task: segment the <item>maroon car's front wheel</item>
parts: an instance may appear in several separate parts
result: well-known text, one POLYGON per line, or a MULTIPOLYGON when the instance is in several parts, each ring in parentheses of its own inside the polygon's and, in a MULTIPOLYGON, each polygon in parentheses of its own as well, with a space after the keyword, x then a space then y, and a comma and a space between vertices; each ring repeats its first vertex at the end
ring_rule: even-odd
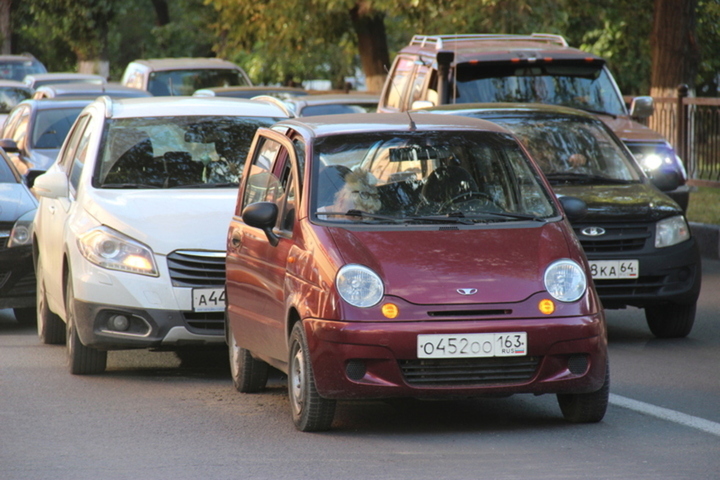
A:
POLYGON ((603 419, 606 412, 609 401, 609 365, 606 365, 605 379, 601 388, 595 392, 571 394, 558 394, 557 399, 563 415, 565 419, 573 423, 595 423, 599 422, 603 419))
POLYGON ((332 423, 337 401, 323 398, 318 394, 315 384, 304 330, 301 322, 297 322, 292 331, 290 340, 288 382, 288 391, 293 420, 297 429, 301 431, 320 431, 329 429, 332 423))

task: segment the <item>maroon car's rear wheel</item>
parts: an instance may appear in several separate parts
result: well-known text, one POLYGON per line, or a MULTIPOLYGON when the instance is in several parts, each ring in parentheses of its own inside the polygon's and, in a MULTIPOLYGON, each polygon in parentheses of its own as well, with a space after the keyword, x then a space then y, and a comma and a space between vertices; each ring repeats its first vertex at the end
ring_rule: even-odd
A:
POLYGON ((244 393, 255 393, 263 390, 266 386, 269 374, 269 365, 263 361, 255 359, 248 350, 238 346, 228 321, 227 327, 230 367, 234 386, 237 391, 244 393))

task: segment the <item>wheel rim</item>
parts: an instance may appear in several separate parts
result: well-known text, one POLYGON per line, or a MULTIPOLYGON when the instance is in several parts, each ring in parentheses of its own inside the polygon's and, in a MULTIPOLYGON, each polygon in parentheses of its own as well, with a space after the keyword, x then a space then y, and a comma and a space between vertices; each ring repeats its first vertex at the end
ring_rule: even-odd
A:
POLYGON ((41 277, 42 267, 38 256, 38 263, 36 271, 36 319, 39 338, 44 338, 45 330, 43 312, 44 312, 46 299, 45 300, 44 283, 41 277))
POLYGON ((293 409, 296 415, 298 415, 302 412, 303 406, 304 382, 304 356, 302 348, 298 347, 292 360, 290 375, 291 389, 291 400, 293 409))
POLYGON ((230 361, 231 373, 234 379, 238 379, 240 370, 239 365, 239 348, 231 331, 229 332, 230 340, 230 361))

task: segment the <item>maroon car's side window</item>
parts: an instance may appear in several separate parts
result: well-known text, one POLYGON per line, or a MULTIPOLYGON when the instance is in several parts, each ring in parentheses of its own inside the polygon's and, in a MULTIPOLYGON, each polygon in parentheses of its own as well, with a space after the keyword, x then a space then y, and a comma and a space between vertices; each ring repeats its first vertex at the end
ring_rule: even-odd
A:
POLYGON ((248 177, 242 204, 243 209, 248 205, 256 202, 267 201, 273 202, 282 195, 282 187, 278 178, 273 172, 273 166, 278 155, 282 149, 281 145, 276 141, 268 139, 264 139, 262 145, 257 149, 257 153, 253 159, 249 172, 247 172, 248 177))

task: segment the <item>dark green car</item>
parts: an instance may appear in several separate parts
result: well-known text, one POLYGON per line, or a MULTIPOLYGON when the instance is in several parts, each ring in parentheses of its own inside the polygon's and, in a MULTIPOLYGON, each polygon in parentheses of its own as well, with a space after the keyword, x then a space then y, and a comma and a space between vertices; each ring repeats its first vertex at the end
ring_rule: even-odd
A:
POLYGON ((604 123, 589 114, 570 108, 545 105, 492 103, 452 105, 417 111, 416 115, 423 115, 427 112, 467 116, 485 119, 506 127, 518 137, 539 165, 558 196, 578 197, 587 203, 587 215, 571 224, 591 265, 594 283, 605 308, 616 309, 631 306, 643 308, 649 328, 655 336, 662 338, 686 337, 692 329, 701 285, 701 265, 699 248, 679 205, 663 192, 676 189, 679 181, 673 176, 657 176, 650 181, 627 148, 604 123))

